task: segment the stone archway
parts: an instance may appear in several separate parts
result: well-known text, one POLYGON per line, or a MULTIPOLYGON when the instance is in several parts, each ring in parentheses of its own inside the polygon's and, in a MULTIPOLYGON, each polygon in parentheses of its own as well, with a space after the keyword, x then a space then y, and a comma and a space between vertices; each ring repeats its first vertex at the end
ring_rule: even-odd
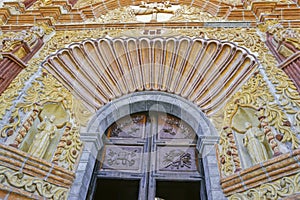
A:
POLYGON ((204 170, 206 174, 205 180, 208 197, 211 200, 213 192, 223 196, 219 183, 218 167, 214 147, 218 140, 217 133, 210 121, 205 116, 195 105, 176 95, 170 94, 163 92, 147 91, 145 92, 139 92, 124 96, 109 103, 101 108, 91 120, 85 132, 81 132, 81 139, 86 144, 76 173, 76 179, 70 192, 69 199, 85 199, 95 163, 97 158, 97 154, 103 145, 102 137, 106 129, 117 120, 128 115, 149 110, 163 112, 174 115, 189 124, 198 136, 198 141, 196 147, 202 156, 204 170))

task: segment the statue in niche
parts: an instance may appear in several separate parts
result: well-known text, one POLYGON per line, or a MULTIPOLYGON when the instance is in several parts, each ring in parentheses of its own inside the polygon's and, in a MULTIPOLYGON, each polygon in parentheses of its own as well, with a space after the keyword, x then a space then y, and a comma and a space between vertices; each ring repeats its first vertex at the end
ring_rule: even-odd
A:
POLYGON ((251 158, 253 164, 256 164, 264 161, 268 159, 268 156, 267 151, 264 145, 265 136, 263 131, 262 131, 257 127, 252 127, 251 123, 247 122, 246 121, 245 126, 246 130, 245 135, 243 139, 243 143, 247 150, 251 158))
POLYGON ((45 116, 43 122, 38 125, 37 127, 38 131, 35 135, 32 143, 29 148, 28 153, 32 155, 33 156, 40 158, 44 158, 43 157, 47 149, 50 144, 52 138, 54 137, 57 130, 57 128, 55 124, 53 123, 55 119, 55 115, 54 117, 53 115, 48 118, 49 117, 45 116))

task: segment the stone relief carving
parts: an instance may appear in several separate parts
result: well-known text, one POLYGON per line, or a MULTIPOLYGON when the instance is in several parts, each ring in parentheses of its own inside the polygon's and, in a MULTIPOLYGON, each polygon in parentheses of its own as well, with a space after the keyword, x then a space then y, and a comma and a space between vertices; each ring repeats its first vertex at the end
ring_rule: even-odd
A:
POLYGON ((69 116, 75 116, 70 113, 72 106, 72 99, 71 95, 67 95, 67 90, 60 86, 52 76, 45 73, 43 73, 42 77, 27 90, 29 96, 21 103, 17 104, 18 109, 13 112, 11 116, 11 123, 3 127, 1 132, 1 136, 7 139, 7 143, 24 151, 28 151, 29 145, 34 139, 35 133, 42 132, 36 129, 45 117, 49 118, 52 114, 56 117, 54 123, 57 128, 56 134, 49 145, 47 153, 42 157, 47 160, 55 162, 57 164, 69 170, 74 170, 75 165, 81 151, 82 146, 82 142, 80 141, 79 130, 74 120, 69 118, 69 116), (67 128, 66 123, 67 121, 71 121, 70 129, 67 128), (27 116, 24 120, 21 119, 27 116), (27 113, 30 115, 23 115, 27 113), (22 126, 18 128, 20 124, 22 126))
MULTIPOLYGON (((182 29, 174 30, 176 33, 191 36, 196 36, 204 32, 207 38, 217 38, 221 40, 227 40, 235 42, 240 45, 248 48, 251 52, 256 52, 269 79, 274 84, 278 97, 279 106, 273 105, 273 104, 265 106, 265 111, 266 121, 271 128, 275 127, 276 131, 274 134, 284 137, 281 141, 284 142, 290 142, 295 148, 297 145, 297 140, 296 135, 285 122, 291 120, 286 117, 286 111, 293 118, 290 122, 291 126, 297 127, 296 125, 300 123, 300 117, 298 109, 300 104, 299 96, 294 85, 280 69, 276 69, 276 62, 273 56, 265 53, 267 50, 260 37, 257 35, 256 30, 250 28, 246 30, 241 28, 226 30, 228 29, 199 29, 191 31, 191 30, 182 29)), ((13 103, 18 97, 18 92, 24 87, 24 83, 36 70, 41 60, 50 52, 60 48, 63 48, 65 44, 81 41, 90 37, 100 37, 106 34, 104 30, 92 30, 75 32, 69 31, 58 31, 54 37, 48 42, 40 53, 41 57, 36 59, 32 59, 29 64, 27 69, 18 77, 13 82, 11 87, 0 96, 0 107, 4 107, 0 111, 0 117, 3 117, 7 110, 12 108, 13 116, 17 108, 12 107, 13 103)), ((260 88, 268 88, 262 77, 258 74, 248 81, 247 86, 242 88, 244 96, 241 99, 241 103, 248 103, 252 104, 257 101, 270 102, 274 102, 274 97, 268 92, 262 92, 260 88)), ((109 35, 114 37, 124 30, 115 30, 109 31, 109 35)), ((229 142, 225 142, 224 149, 228 148, 229 142)), ((228 105, 232 104, 237 99, 233 99, 228 105)), ((13 118, 14 124, 19 121, 13 117, 13 118)), ((225 153, 228 151, 225 151, 224 157, 231 157, 225 153)), ((42 87, 38 85, 37 88, 42 87)), ((49 95, 53 98, 52 94, 49 95)), ((237 159, 234 160, 238 163, 237 159)), ((47 85, 45 88, 49 88, 47 85)), ((258 107, 261 105, 255 105, 258 107)), ((274 140, 277 141, 276 137, 274 140)))
POLYGON ((263 184, 258 187, 250 189, 249 190, 242 193, 237 193, 229 197, 230 200, 247 200, 252 199, 250 200, 261 199, 279 199, 290 196, 292 194, 299 192, 300 190, 299 186, 300 182, 300 175, 299 173, 297 174, 292 176, 284 177, 271 183, 269 183, 263 184))
POLYGON ((141 156, 142 151, 142 147, 136 147, 122 146, 124 147, 107 145, 105 148, 105 157, 103 161, 103 165, 102 169, 107 170, 107 169, 112 170, 126 170, 135 171, 140 169, 141 159, 142 161, 142 154, 141 156))
POLYGON ((179 119, 175 118, 171 116, 163 116, 165 117, 160 116, 159 119, 159 130, 160 130, 158 134, 160 139, 192 139, 190 140, 196 139, 196 136, 192 130, 189 126, 179 119))
POLYGON ((39 9, 39 7, 48 6, 52 5, 52 0, 38 0, 29 8, 33 10, 35 9, 39 9))
POLYGON ((175 11, 174 15, 170 18, 170 22, 174 21, 179 22, 203 22, 220 21, 224 21, 224 19, 220 17, 216 17, 206 12, 202 12, 204 11, 199 8, 185 5, 181 5, 179 9, 175 11))
MULTIPOLYGON (((220 17, 216 17, 196 7, 184 5, 174 5, 167 1, 160 3, 155 2, 153 3, 146 3, 142 1, 140 5, 136 6, 123 7, 108 11, 108 13, 99 17, 95 22, 108 23, 121 23, 144 22, 166 22, 164 21, 173 22, 196 22, 219 21, 224 21, 224 19, 220 17)), ((93 22, 93 18, 89 21, 93 22)))
POLYGON ((108 137, 115 138, 115 137, 124 138, 139 138, 143 137, 144 133, 145 123, 146 117, 143 115, 134 115, 122 119, 116 122, 111 129, 110 131, 109 129, 108 137))
POLYGON ((53 137, 55 136, 57 129, 56 125, 53 123, 55 118, 56 117, 52 115, 49 119, 46 116, 44 119, 37 127, 38 132, 36 133, 35 133, 33 141, 31 145, 29 146, 28 153, 34 156, 39 158, 43 158, 43 157, 51 142, 53 137))
MULTIPOLYGON (((176 8, 174 9, 172 5, 171 5, 169 1, 165 1, 161 3, 153 2, 155 3, 146 3, 143 1, 141 1, 141 3, 138 7, 136 6, 131 6, 135 15, 135 16, 142 15, 149 15, 150 13, 151 17, 150 22, 155 22, 159 21, 158 14, 159 13, 165 13, 174 14, 175 10, 176 12, 176 8)), ((162 20, 164 20, 163 18, 162 16, 162 20)))
POLYGON ((73 172, 76 168, 77 161, 82 149, 83 144, 81 140, 80 139, 79 127, 75 125, 71 128, 72 124, 67 124, 64 132, 57 146, 57 148, 54 154, 53 162, 58 164, 58 165, 67 169, 73 172))
POLYGON ((243 143, 247 150, 251 158, 253 164, 256 164, 264 161, 268 159, 268 156, 266 148, 264 145, 265 140, 265 136, 263 132, 263 131, 256 127, 252 127, 252 124, 248 122, 245 123, 246 130, 245 135, 243 139, 243 143))
POLYGON ((177 170, 181 168, 191 168, 191 163, 192 165, 191 158, 191 154, 187 152, 185 152, 181 150, 170 150, 172 151, 168 152, 164 155, 163 162, 163 164, 166 166, 163 168, 170 169, 177 169, 177 170))
POLYGON ((11 145, 20 149, 27 152, 33 156, 44 159, 49 161, 52 160, 53 154, 61 137, 64 128, 66 123, 69 119, 69 114, 64 109, 61 104, 54 103, 48 103, 42 106, 38 112, 37 117, 32 122, 30 127, 25 128, 25 132, 20 133, 16 138, 14 143, 11 145))
POLYGON ((45 34, 45 32, 44 28, 40 25, 37 25, 32 27, 28 30, 24 30, 20 32, 14 33, 12 33, 2 39, 2 44, 0 50, 2 52, 11 52, 19 58, 21 59, 24 57, 37 46, 40 41, 45 34))
POLYGON ((197 171, 196 160, 196 153, 194 148, 190 147, 158 147, 158 151, 159 161, 158 166, 157 166, 159 171, 168 171, 173 172, 180 171, 193 172, 197 171))
POLYGON ((37 194, 44 198, 56 200, 62 200, 67 199, 68 194, 68 190, 67 188, 59 187, 46 181, 33 177, 32 177, 21 172, 12 170, 8 168, 1 166, 0 167, 0 183, 5 185, 12 186, 17 188, 21 188, 28 192, 37 194))

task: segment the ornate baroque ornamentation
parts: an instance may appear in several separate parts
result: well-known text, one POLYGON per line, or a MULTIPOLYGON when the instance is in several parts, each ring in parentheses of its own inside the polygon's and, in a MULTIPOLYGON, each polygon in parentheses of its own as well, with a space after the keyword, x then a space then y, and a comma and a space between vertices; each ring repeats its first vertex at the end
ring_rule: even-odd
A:
POLYGON ((31 193, 35 193, 42 197, 49 199, 58 200, 62 200, 67 199, 68 194, 68 190, 67 188, 59 187, 55 185, 40 179, 26 175, 23 173, 19 171, 15 171, 5 167, 1 166, 0 167, 0 183, 6 185, 22 189, 26 191, 31 193))
MULTIPOLYGON (((171 22, 199 22, 224 21, 224 19, 220 17, 215 17, 210 14, 206 12, 204 12, 199 8, 190 6, 182 5, 177 10, 172 13, 173 16, 168 20, 166 21, 171 22)), ((136 17, 138 15, 145 15, 149 13, 144 14, 144 12, 139 12, 130 7, 121 7, 123 8, 118 8, 114 10, 108 11, 108 13, 104 15, 101 15, 97 20, 96 18, 95 22, 108 23, 128 23, 139 22, 136 17)), ((155 12, 156 13, 160 11, 155 12)))
POLYGON ((82 147, 82 141, 80 141, 80 136, 78 127, 75 126, 71 128, 68 124, 63 135, 59 143, 55 153, 52 161, 56 163, 60 166, 65 168, 71 171, 75 171, 75 166, 77 159, 80 154, 82 147))
MULTIPOLYGON (((193 29, 195 30, 183 29, 172 30, 177 33, 188 36, 195 36, 204 35, 205 38, 215 38, 217 39, 235 42, 239 45, 247 48, 252 52, 256 53, 268 77, 275 86, 276 92, 279 97, 278 99, 280 104, 276 106, 274 97, 268 97, 267 93, 258 98, 269 98, 271 104, 268 109, 272 111, 269 117, 274 120, 274 124, 278 129, 282 129, 283 133, 286 135, 286 139, 291 141, 295 134, 290 134, 290 128, 282 125, 282 122, 287 121, 284 112, 286 112, 295 119, 290 123, 293 125, 300 125, 299 103, 300 99, 295 87, 291 81, 281 70, 276 68, 276 62, 274 57, 267 53, 267 49, 256 32, 256 29, 245 29, 241 28, 231 29, 224 31, 224 29, 211 28, 203 29, 193 29), (276 113, 282 117, 283 121, 277 120, 276 113)), ((17 99, 19 91, 24 87, 25 81, 29 79, 34 72, 36 72, 40 63, 46 56, 49 52, 53 52, 64 47, 67 44, 81 41, 87 38, 98 38, 108 34, 112 37, 119 35, 123 30, 118 29, 116 30, 100 30, 74 31, 59 31, 43 48, 40 53, 40 58, 31 60, 27 68, 21 72, 6 91, 0 96, 1 108, 2 106, 0 118, 4 115, 7 110, 12 109, 14 113, 17 108, 12 108, 15 100, 17 99)), ((253 100, 253 95, 246 92, 246 97, 253 100)), ((247 84, 257 82, 254 77, 247 84)), ((293 146, 297 146, 296 139, 293 146)), ((228 104, 228 105, 232 104, 233 100, 228 104)), ((259 90, 255 89, 255 91, 259 91, 262 87, 259 90)), ((269 122, 271 126, 273 124, 269 122)))
MULTIPOLYGON (((270 131, 269 126, 274 127, 280 137, 282 136, 281 142, 292 142, 292 148, 294 149, 298 147, 299 143, 296 133, 293 132, 288 124, 283 122, 288 122, 287 117, 283 110, 274 102, 274 96, 270 92, 268 87, 261 74, 256 72, 255 75, 243 86, 241 90, 234 95, 232 99, 227 105, 225 109, 225 114, 224 125, 230 126, 230 121, 240 105, 250 105, 257 108, 262 108, 257 113, 258 117, 263 117, 262 122, 262 126, 266 135, 268 138, 274 152, 274 154, 279 154, 279 151, 274 136, 270 131)), ((220 145, 221 145, 220 157, 222 166, 221 167, 223 175, 227 176, 231 174, 236 170, 240 168, 240 163, 236 161, 232 162, 235 156, 237 160, 238 155, 234 156, 231 149, 236 149, 236 145, 231 145, 230 136, 228 140, 228 135, 225 131, 221 133, 220 145)))
MULTIPOLYGON (((33 121, 37 117, 37 113, 42 109, 42 105, 44 105, 49 102, 54 103, 61 103, 63 107, 67 110, 72 111, 72 97, 70 93, 60 84, 51 75, 44 72, 42 76, 36 79, 36 81, 32 83, 32 86, 27 90, 26 95, 23 102, 17 104, 14 110, 11 115, 11 123, 3 127, 1 131, 1 137, 5 137, 10 136, 15 132, 20 125, 21 119, 21 113, 31 113, 31 114, 22 125, 22 126, 19 130, 13 145, 17 147, 23 140, 28 131, 32 125, 33 121)), ((55 154, 53 161, 57 162, 58 165, 70 170, 74 170, 74 166, 80 153, 82 147, 82 143, 79 138, 80 137, 78 128, 74 126, 70 131, 67 129, 62 137, 55 154)))
POLYGON ((256 188, 251 189, 242 193, 237 193, 229 197, 230 200, 246 200, 267 199, 277 199, 287 197, 295 193, 300 192, 300 173, 297 174, 293 176, 285 177, 284 177, 271 183, 269 183, 263 184, 256 188))
POLYGON ((108 13, 104 15, 101 15, 98 19, 94 20, 99 23, 128 23, 137 22, 135 15, 133 11, 130 7, 121 7, 123 8, 118 8, 114 10, 108 11, 108 13))
POLYGON ((220 17, 215 17, 208 13, 203 11, 202 9, 196 7, 184 5, 183 5, 179 7, 181 8, 175 11, 173 18, 172 16, 170 20, 169 20, 170 22, 174 21, 175 22, 201 22, 224 21, 224 19, 220 17))

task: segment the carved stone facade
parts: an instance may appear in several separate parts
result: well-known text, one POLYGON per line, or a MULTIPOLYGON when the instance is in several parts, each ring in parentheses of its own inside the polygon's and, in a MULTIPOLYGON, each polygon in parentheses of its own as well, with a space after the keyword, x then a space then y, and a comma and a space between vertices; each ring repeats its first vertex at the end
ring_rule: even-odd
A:
POLYGON ((157 131, 159 141, 171 140, 176 143, 190 140, 196 143, 197 155, 194 149, 159 144, 156 149, 160 154, 154 171, 164 173, 174 171, 196 174, 198 155, 202 156, 205 179, 205 194, 208 199, 276 199, 296 196, 299 192, 300 98, 300 47, 299 0, 272 0, 264 1, 252 0, 238 1, 230 0, 214 1, 210 0, 170 1, 161 1, 61 0, 35 0, 13 1, 0 2, 0 199, 85 199, 99 151, 104 152, 103 169, 109 171, 113 169, 129 172, 142 170, 145 150, 139 139, 150 133, 142 132, 147 129, 146 118, 135 114, 141 112, 166 112, 165 116, 156 119, 158 124, 165 124, 157 131), (103 135, 107 127, 111 138, 136 141, 140 145, 123 144, 122 148, 107 144, 103 135), (190 126, 184 126, 179 122, 184 119, 190 126), (199 117, 198 121, 193 118, 192 110, 199 117), (217 137, 220 141, 214 145, 217 137), (195 132, 198 139, 194 140, 195 132))

